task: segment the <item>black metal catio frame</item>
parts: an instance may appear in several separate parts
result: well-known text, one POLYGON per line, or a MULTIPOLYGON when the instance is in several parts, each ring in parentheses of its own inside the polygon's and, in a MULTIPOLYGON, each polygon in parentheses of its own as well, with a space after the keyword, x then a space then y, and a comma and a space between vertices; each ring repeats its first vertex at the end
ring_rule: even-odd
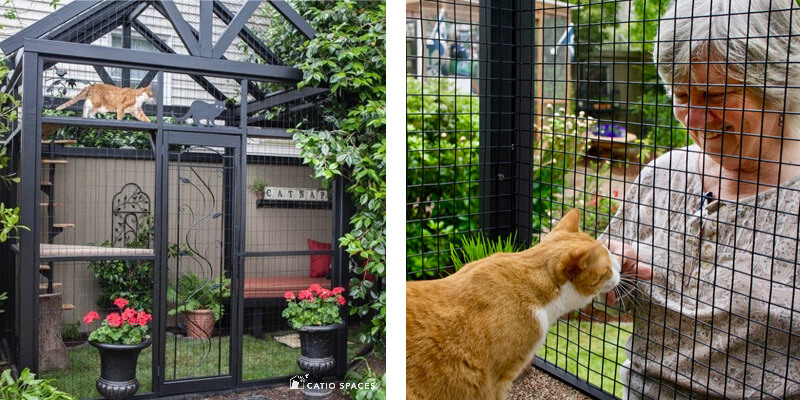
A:
MULTIPOLYGON (((247 251, 245 247, 246 167, 255 158, 246 152, 248 138, 290 139, 287 127, 251 114, 263 109, 288 104, 296 111, 313 110, 317 101, 324 101, 324 89, 262 91, 256 82, 272 82, 292 86, 301 80, 301 71, 285 64, 244 24, 262 2, 247 0, 237 15, 219 1, 199 1, 200 32, 186 22, 173 1, 74 1, 1 43, 0 47, 7 56, 12 71, 3 83, 3 90, 21 101, 20 121, 4 121, 12 128, 5 140, 11 152, 10 170, 17 173, 22 183, 1 190, 6 206, 20 206, 21 224, 32 229, 21 233, 18 242, 2 245, 2 289, 10 294, 2 319, 3 344, 18 368, 39 369, 39 284, 47 278, 48 290, 52 292, 51 277, 40 274, 38 265, 57 262, 116 260, 153 262, 154 270, 152 392, 141 395, 147 397, 286 382, 285 378, 246 381, 242 379, 242 346, 246 301, 243 297, 245 260, 261 257, 283 257, 331 254, 331 285, 347 287, 349 257, 335 244, 331 251, 247 251), (230 347, 227 356, 230 367, 227 373, 216 376, 166 381, 164 368, 167 303, 165 292, 167 279, 170 167, 193 169, 205 167, 199 163, 214 163, 222 176, 221 211, 212 217, 221 219, 224 228, 223 252, 224 274, 231 279, 232 295, 229 307, 230 347), (87 157, 116 157, 122 159, 146 159, 155 161, 155 195, 147 201, 154 217, 154 239, 152 255, 89 255, 73 253, 43 256, 39 246, 49 241, 39 227, 45 227, 40 211, 45 168, 40 168, 42 158, 54 151, 87 157), (149 71, 138 86, 153 84, 157 105, 145 108, 148 114, 156 116, 156 122, 76 118, 43 115, 44 106, 61 104, 65 100, 48 96, 55 83, 44 81, 43 73, 60 62, 92 66, 104 82, 129 88, 132 69, 149 71), (187 107, 165 107, 164 73, 187 74, 218 101, 228 98, 205 77, 227 78, 238 82, 239 106, 225 110, 225 126, 190 126, 164 123, 164 116, 185 114, 187 107), (150 132, 152 151, 54 149, 54 144, 43 144, 42 133, 44 126, 119 129, 150 132), (149 7, 156 9, 176 30, 189 55, 179 54, 136 18, 149 7), (223 54, 237 36, 263 60, 263 64, 227 60, 223 54), (92 45, 93 40, 122 26, 123 49, 92 45), (131 32, 136 31, 160 52, 130 50, 131 32), (211 27, 213 15, 229 25, 214 44, 211 27), (116 82, 106 70, 108 66, 122 69, 122 79, 116 82), (199 153, 175 150, 175 145, 204 150, 199 153)), ((331 187, 332 241, 348 229, 351 207, 344 192, 341 180, 331 187)), ((270 4, 307 38, 316 33, 286 2, 273 0, 270 4)), ((338 332, 335 373, 342 378, 347 368, 346 330, 338 332)), ((299 165, 298 158, 254 157, 263 163, 280 162, 299 165)), ((182 176, 181 182, 200 185, 182 176)), ((140 218, 133 215, 133 224, 138 225, 140 218)))
MULTIPOLYGON (((407 280, 440 278, 452 272, 451 247, 460 248, 462 239, 481 233, 493 240, 515 234, 520 246, 530 246, 572 206, 583 209, 583 231, 599 238, 616 213, 617 221, 686 236, 682 244, 651 245, 646 256, 667 252, 668 266, 659 266, 685 286, 673 287, 669 283, 638 284, 640 290, 695 302, 696 307, 729 314, 749 331, 744 335, 716 325, 713 319, 667 323, 659 305, 637 311, 633 317, 616 317, 596 309, 579 311, 558 321, 533 364, 594 398, 608 399, 625 395, 619 369, 625 359, 635 358, 647 368, 648 398, 686 398, 674 392, 691 387, 713 397, 746 396, 780 399, 798 385, 796 345, 798 324, 796 300, 800 294, 795 274, 797 259, 791 244, 796 238, 796 226, 789 223, 789 233, 771 233, 752 226, 743 220, 722 221, 718 209, 757 210, 761 216, 780 215, 790 220, 800 213, 796 207, 780 211, 757 195, 754 206, 746 201, 720 200, 691 188, 648 182, 638 188, 657 191, 658 198, 686 197, 686 210, 658 221, 622 214, 623 200, 638 174, 649 170, 674 177, 690 166, 663 164, 647 166, 655 156, 693 143, 673 115, 673 99, 667 96, 652 60, 653 34, 669 2, 587 1, 579 5, 553 0, 525 1, 503 0, 421 0, 407 3, 407 280), (752 351, 763 351, 764 357, 734 354, 727 348, 716 350, 724 363, 693 361, 691 368, 680 369, 665 360, 695 359, 710 342, 709 338, 736 341, 752 351), (774 249, 765 252, 752 246, 726 243, 715 234, 725 224, 742 236, 755 230, 776 243, 786 240, 792 250, 782 256, 774 249), (728 294, 751 306, 769 310, 769 317, 755 317, 717 298, 728 294), (758 274, 744 268, 758 258, 763 260, 767 268, 758 274), (699 233, 680 232, 676 225, 702 224, 699 233), (721 277, 741 272, 735 287, 721 277), (733 266, 719 259, 736 253, 740 254, 733 266), (694 249, 698 242, 722 249, 707 254, 705 247, 694 249), (777 377, 782 386, 768 387, 769 377, 777 377), (622 351, 627 338, 639 347, 622 351), (791 271, 788 278, 776 277, 782 268, 791 271), (769 344, 763 336, 787 338, 769 344), (639 5, 653 14, 637 15, 639 5), (729 387, 710 387, 715 382, 726 382, 729 387), (676 343, 666 343, 667 336, 677 337, 676 343), (756 292, 754 285, 772 288, 756 292), (644 334, 637 326, 654 330, 644 334), (768 358, 779 364, 766 366, 768 358), (633 32, 638 25, 645 34, 633 32), (735 374, 746 369, 747 376, 735 374)), ((772 185, 756 179, 735 181, 736 185, 757 184, 787 196, 796 195, 795 179, 772 185)), ((776 112, 795 118, 786 103, 776 111, 760 105, 754 109, 763 117, 776 112)), ((796 18, 796 3, 771 1, 773 12, 788 11, 796 18)), ((637 234, 617 227, 612 240, 637 241, 637 234)), ((734 14, 756 17, 765 11, 748 9, 720 16, 722 21, 734 14)), ((686 32, 677 32, 671 44, 693 40, 686 32)), ((668 21, 702 18, 706 9, 668 21)), ((629 210, 640 206, 638 197, 625 200, 629 210)), ((798 90, 795 83, 788 81, 777 89, 798 90)), ((781 138, 781 146, 792 144, 793 138, 781 138)), ((796 30, 786 36, 794 46, 796 30)), ((630 388, 630 395, 641 394, 641 388, 630 388)), ((782 161, 779 170, 796 166, 782 161)), ((758 2, 731 2, 746 6, 758 2)), ((778 62, 789 67, 795 60, 778 62)), ((720 108, 705 104, 705 110, 720 108)))

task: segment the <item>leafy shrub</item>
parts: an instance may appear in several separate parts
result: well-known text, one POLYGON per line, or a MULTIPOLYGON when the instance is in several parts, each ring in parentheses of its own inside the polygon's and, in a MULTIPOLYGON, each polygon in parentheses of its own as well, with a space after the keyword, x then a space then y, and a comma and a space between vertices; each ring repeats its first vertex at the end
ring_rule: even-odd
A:
POLYGON ((524 250, 516 241, 516 234, 509 235, 505 240, 501 237, 494 241, 489 239, 481 233, 468 237, 461 237, 461 248, 457 249, 451 243, 450 248, 451 260, 456 271, 468 263, 481 259, 498 252, 512 253, 524 250))
POLYGON ((167 300, 177 305, 174 309, 169 310, 168 314, 171 315, 205 309, 210 309, 214 315, 215 321, 220 320, 223 314, 222 300, 231 297, 230 279, 225 277, 218 277, 207 280, 194 273, 188 273, 178 277, 177 286, 177 291, 174 285, 170 284, 167 290, 167 300))
POLYGON ((470 94, 456 93, 453 81, 449 79, 426 79, 424 85, 417 79, 407 77, 407 202, 409 206, 407 212, 407 270, 413 278, 434 277, 440 269, 451 265, 447 250, 457 236, 478 230, 479 202, 479 97, 470 94), (432 183, 436 185, 435 191, 431 187, 432 183))
MULTIPOLYGON (((105 261, 93 261, 88 264, 104 294, 96 301, 99 307, 110 308, 114 300, 121 297, 127 299, 130 303, 132 308, 152 312, 152 290, 154 283, 152 262, 148 261, 109 260, 105 261)), ((126 243, 127 248, 150 248, 153 237, 153 219, 149 216, 140 221, 139 230, 135 239, 126 243)), ((101 246, 111 246, 111 242, 105 241, 101 246)))
POLYGON ((362 278, 368 271, 380 284, 386 274, 386 87, 386 29, 386 3, 381 1, 340 0, 336 1, 293 1, 294 8, 317 32, 316 38, 308 39, 299 33, 283 18, 271 11, 270 22, 262 33, 273 50, 289 65, 294 65, 304 72, 297 89, 307 86, 328 88, 325 102, 320 105, 320 123, 301 123, 293 136, 304 160, 314 171, 314 176, 329 185, 335 178, 342 178, 355 210, 349 222, 352 229, 339 239, 339 245, 356 261, 351 263, 350 298, 361 301, 351 303, 350 313, 364 318, 371 317, 370 324, 365 326, 365 335, 359 336, 382 349, 385 343, 385 286, 362 278))
MULTIPOLYGON (((545 228, 550 229, 552 218, 551 211, 556 203, 563 204, 563 197, 564 189, 572 184, 566 180, 567 175, 573 172, 576 162, 581 158, 585 156, 588 143, 588 134, 596 124, 596 119, 581 112, 577 116, 565 114, 565 110, 561 108, 549 116, 545 116, 541 127, 535 127, 535 131, 533 155, 533 184, 532 198, 533 221, 532 226, 535 231, 540 231, 545 228)), ((548 104, 545 108, 552 109, 552 105, 548 104)))
POLYGON ((0 376, 0 398, 11 400, 77 400, 77 398, 65 392, 56 389, 52 384, 54 380, 49 380, 35 379, 35 374, 30 372, 26 367, 21 373, 19 379, 15 380, 11 375, 11 369, 6 369, 0 376))
POLYGON ((345 377, 345 393, 353 400, 386 400, 386 374, 378 376, 369 366, 366 360, 362 357, 357 357, 364 362, 364 369, 360 371, 356 370, 348 372, 345 377))

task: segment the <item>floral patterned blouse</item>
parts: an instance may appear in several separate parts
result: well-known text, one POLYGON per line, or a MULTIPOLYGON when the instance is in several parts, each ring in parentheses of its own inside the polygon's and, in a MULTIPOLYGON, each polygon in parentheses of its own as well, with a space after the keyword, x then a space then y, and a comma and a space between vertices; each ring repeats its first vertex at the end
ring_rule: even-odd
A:
POLYGON ((701 148, 693 146, 672 151, 646 166, 625 196, 623 204, 601 238, 624 242, 638 250, 639 260, 653 266, 653 281, 637 281, 636 297, 621 300, 618 305, 634 314, 634 331, 626 345, 627 359, 620 372, 629 399, 715 398, 745 399, 762 398, 800 398, 800 270, 798 266, 798 216, 800 212, 800 175, 753 197, 731 202, 702 196, 702 178, 698 170, 698 159, 702 154, 701 148))

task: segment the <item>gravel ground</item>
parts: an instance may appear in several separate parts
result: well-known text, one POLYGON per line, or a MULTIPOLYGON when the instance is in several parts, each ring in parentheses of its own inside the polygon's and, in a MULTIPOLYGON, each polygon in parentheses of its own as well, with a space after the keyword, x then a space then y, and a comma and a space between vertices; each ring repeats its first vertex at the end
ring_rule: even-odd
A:
POLYGON ((530 365, 517 379, 507 397, 507 400, 550 400, 554 399, 565 400, 591 400, 591 398, 586 396, 579 391, 575 389, 542 371, 530 365))

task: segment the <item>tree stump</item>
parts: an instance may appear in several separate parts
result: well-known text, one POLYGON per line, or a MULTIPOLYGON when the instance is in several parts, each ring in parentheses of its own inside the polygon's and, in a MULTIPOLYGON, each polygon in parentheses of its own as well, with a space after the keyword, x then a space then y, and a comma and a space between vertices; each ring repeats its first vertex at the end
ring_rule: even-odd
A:
POLYGON ((53 293, 51 294, 40 294, 39 300, 39 372, 58 370, 66 370, 70 367, 66 348, 61 335, 62 321, 62 293, 53 293))

